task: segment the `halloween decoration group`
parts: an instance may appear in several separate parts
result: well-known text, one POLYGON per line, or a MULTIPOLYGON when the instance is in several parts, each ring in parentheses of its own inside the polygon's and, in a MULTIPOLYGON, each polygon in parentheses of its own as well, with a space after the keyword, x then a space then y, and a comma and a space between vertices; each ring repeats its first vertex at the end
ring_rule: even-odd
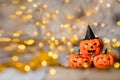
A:
POLYGON ((95 37, 95 36, 92 30, 88 24, 87 32, 85 38, 86 39, 81 40, 80 43, 79 47, 80 51, 81 52, 70 54, 68 58, 68 66, 72 68, 89 68, 93 66, 97 68, 104 69, 110 68, 114 63, 115 58, 111 55, 112 54, 107 53, 107 49, 106 48, 105 53, 102 53, 103 48, 103 44, 102 40, 98 37, 95 37))

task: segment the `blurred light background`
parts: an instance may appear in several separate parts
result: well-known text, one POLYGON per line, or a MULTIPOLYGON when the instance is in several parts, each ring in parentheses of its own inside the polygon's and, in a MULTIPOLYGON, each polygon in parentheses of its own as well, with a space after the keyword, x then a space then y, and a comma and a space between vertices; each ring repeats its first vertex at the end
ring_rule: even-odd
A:
MULTIPOLYGON (((88 24, 90 25, 94 32, 96 36, 100 37, 103 41, 105 46, 104 47, 109 49, 109 52, 115 54, 118 59, 120 58, 119 53, 120 55, 120 0, 0 0, 0 69, 2 76, 0 74, 0 79, 2 80, 6 80, 10 79, 15 80, 20 80, 24 79, 29 80, 33 80, 33 78, 37 80, 43 80, 43 79, 47 73, 48 74, 52 75, 57 74, 55 69, 53 68, 48 68, 44 70, 44 67, 49 66, 59 66, 59 62, 62 65, 66 66, 67 55, 72 52, 76 50, 76 49, 79 45, 80 40, 84 38, 88 24), (17 77, 13 79, 13 75, 15 75, 15 73, 17 77), (35 78, 33 77, 38 77, 39 76, 39 78, 35 78), (14 74, 10 76, 9 74, 14 74), (9 76, 8 78, 4 76, 9 76), (39 75, 42 75, 41 78, 39 75), (24 76, 20 76, 23 75, 24 73, 24 76)), ((118 69, 120 65, 117 61, 114 67, 118 69)), ((82 80, 86 80, 88 79, 84 79, 82 80)))

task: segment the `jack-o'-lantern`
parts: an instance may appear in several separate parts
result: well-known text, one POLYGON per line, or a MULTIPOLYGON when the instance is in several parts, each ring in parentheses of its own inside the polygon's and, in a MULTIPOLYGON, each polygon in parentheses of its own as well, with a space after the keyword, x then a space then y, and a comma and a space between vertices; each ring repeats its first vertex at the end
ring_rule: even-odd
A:
POLYGON ((97 56, 96 55, 100 54, 103 48, 103 44, 101 39, 99 37, 95 37, 95 36, 92 30, 88 24, 88 27, 85 39, 84 39, 80 42, 80 46, 79 46, 81 53, 82 54, 93 55, 97 56))
POLYGON ((111 67, 114 63, 114 59, 113 55, 109 54, 107 54, 107 50, 106 48, 105 53, 100 54, 94 57, 94 66, 97 68, 105 69, 111 67))
POLYGON ((68 58, 68 66, 72 68, 87 68, 91 67, 92 63, 92 61, 90 57, 91 56, 86 55, 82 55, 74 54, 70 54, 68 58))
POLYGON ((79 64, 79 68, 90 68, 92 65, 92 60, 90 56, 88 55, 82 55, 81 53, 80 58, 77 59, 79 60, 77 60, 79 64))
POLYGON ((74 53, 72 55, 71 53, 68 57, 68 66, 72 68, 76 68, 79 67, 78 62, 78 58, 80 58, 80 56, 78 54, 74 53))

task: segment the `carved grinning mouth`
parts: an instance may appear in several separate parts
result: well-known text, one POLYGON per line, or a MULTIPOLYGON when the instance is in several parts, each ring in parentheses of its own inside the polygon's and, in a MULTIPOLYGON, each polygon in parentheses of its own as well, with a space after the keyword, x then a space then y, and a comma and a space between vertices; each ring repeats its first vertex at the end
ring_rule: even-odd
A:
POLYGON ((88 50, 89 53, 93 53, 97 50, 88 50))

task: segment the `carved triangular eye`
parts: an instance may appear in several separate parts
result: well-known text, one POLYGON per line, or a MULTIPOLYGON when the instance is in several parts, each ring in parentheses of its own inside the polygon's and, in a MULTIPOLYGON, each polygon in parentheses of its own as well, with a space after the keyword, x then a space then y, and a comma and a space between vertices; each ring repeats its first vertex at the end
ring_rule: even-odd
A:
POLYGON ((110 58, 107 59, 110 60, 110 58))
POLYGON ((97 45, 97 43, 94 43, 94 45, 97 45))
POLYGON ((85 45, 88 45, 88 43, 85 43, 85 45))
POLYGON ((73 61, 73 62, 77 62, 77 61, 76 57, 73 61))

